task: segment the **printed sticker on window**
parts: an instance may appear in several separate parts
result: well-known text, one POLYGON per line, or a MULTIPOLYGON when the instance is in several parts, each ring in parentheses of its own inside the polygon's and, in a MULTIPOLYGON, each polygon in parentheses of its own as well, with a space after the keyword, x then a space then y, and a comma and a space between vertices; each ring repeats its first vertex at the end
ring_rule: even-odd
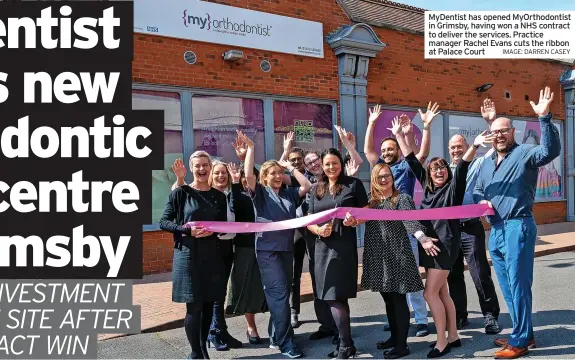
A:
POLYGON ((299 142, 314 143, 314 134, 313 121, 309 120, 294 120, 294 142, 299 142))

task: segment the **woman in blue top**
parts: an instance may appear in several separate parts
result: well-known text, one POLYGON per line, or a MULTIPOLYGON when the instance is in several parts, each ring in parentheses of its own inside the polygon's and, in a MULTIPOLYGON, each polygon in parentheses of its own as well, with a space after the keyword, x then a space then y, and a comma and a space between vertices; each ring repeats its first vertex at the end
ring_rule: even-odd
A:
MULTIPOLYGON (((270 347, 280 349, 283 355, 293 358, 298 358, 304 355, 296 348, 293 342, 293 329, 291 325, 291 311, 289 302, 291 285, 293 274, 293 264, 294 228, 280 231, 257 233, 256 238, 256 254, 268 307, 271 315, 269 327, 270 347)), ((256 222, 276 222, 296 218, 296 210, 299 205, 312 186, 307 178, 287 162, 267 161, 261 166, 259 179, 258 183, 253 172, 254 158, 254 142, 238 130, 238 138, 248 146, 244 166, 244 170, 250 195, 256 212, 256 222), (288 169, 301 186, 282 188, 284 181, 284 168, 288 169)))

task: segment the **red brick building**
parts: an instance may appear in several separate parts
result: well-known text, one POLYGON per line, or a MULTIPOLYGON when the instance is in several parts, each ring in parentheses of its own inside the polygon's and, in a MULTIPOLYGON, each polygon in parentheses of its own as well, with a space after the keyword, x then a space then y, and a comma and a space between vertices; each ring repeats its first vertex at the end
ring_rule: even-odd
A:
MULTIPOLYGON (((236 35, 253 24, 240 21, 231 25, 229 17, 218 17, 218 11, 234 14, 234 21, 245 15, 259 22, 248 31, 260 34, 288 24, 293 32, 261 46, 255 40, 247 46, 240 46, 226 40, 232 36, 222 31, 213 43, 187 34, 190 25, 202 26, 200 15, 184 12, 190 4, 198 6, 195 0, 170 0, 181 5, 181 15, 168 19, 160 14, 167 3, 155 1, 156 8, 136 9, 133 73, 133 99, 134 109, 165 109, 165 170, 153 172, 153 221, 158 222, 174 178, 171 166, 176 157, 187 159, 194 150, 201 149, 227 161, 237 161, 231 142, 237 128, 245 129, 256 141, 256 163, 280 156, 284 133, 296 131, 296 146, 319 149, 338 145, 331 125, 340 124, 357 135, 357 147, 361 154, 363 149, 367 109, 375 104, 382 104, 385 111, 378 123, 379 138, 385 135, 385 122, 399 111, 414 115, 430 101, 439 102, 441 113, 432 125, 432 155, 448 157, 447 142, 451 134, 460 133, 471 139, 486 126, 479 113, 482 100, 489 95, 496 104, 498 115, 512 118, 517 129, 519 143, 538 141, 538 123, 527 100, 537 101, 540 88, 550 86, 555 95, 551 110, 563 138, 562 156, 547 168, 538 188, 535 216, 538 224, 575 220, 574 191, 575 162, 573 158, 573 62, 550 60, 425 60, 424 55, 424 10, 383 0, 226 0, 211 2, 201 1, 213 31, 229 26, 236 35), (268 50, 292 41, 311 42, 320 38, 320 47, 302 50, 302 54, 268 50), (484 84, 493 84, 486 92, 476 90, 484 84)), ((144 274, 163 272, 171 269, 173 246, 171 234, 161 232, 156 224, 144 226, 144 274)), ((369 168, 366 161, 359 175, 364 181, 369 181, 369 168)), ((246 36, 238 36, 238 44, 250 41, 246 36)))

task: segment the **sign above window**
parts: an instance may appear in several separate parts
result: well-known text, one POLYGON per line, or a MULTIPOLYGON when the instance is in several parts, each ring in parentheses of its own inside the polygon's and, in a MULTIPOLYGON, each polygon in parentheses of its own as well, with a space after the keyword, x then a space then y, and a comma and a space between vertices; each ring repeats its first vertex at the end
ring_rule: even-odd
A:
POLYGON ((136 0, 134 4, 134 32, 242 47, 320 58, 324 58, 324 47, 323 27, 321 23, 213 3, 194 0, 172 0, 168 1, 148 0, 136 0))

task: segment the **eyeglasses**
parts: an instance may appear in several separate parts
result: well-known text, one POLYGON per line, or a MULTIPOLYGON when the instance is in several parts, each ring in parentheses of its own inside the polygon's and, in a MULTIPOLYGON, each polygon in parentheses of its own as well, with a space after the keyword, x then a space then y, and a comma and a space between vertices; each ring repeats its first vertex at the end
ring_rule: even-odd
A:
POLYGON ((391 179, 392 175, 390 174, 383 174, 385 175, 378 176, 377 179, 378 181, 387 180, 391 179))
POLYGON ((500 134, 506 135, 512 128, 503 128, 505 129, 495 130, 491 131, 491 134, 499 135, 500 134))
POLYGON ((447 169, 445 166, 441 166, 437 167, 434 167, 430 168, 430 171, 433 173, 441 172, 447 169))
POLYGON ((307 166, 311 166, 319 162, 319 160, 321 159, 317 158, 305 164, 307 166))

